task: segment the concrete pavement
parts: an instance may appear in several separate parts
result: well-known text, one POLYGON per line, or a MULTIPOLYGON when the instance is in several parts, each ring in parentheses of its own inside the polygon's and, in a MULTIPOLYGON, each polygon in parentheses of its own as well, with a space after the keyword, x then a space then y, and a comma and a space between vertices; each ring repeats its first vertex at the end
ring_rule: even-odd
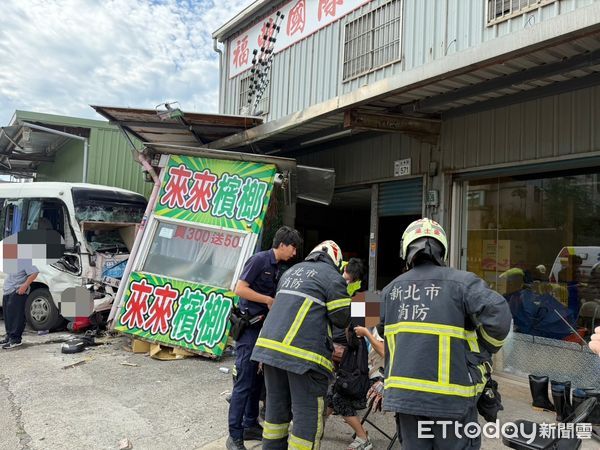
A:
MULTIPOLYGON (((0 450, 30 449, 34 450, 73 449, 117 449, 120 439, 128 438, 136 449, 223 449, 227 430, 227 404, 223 397, 231 388, 231 375, 219 372, 220 367, 234 365, 231 357, 218 362, 200 358, 171 361, 158 361, 142 355, 127 352, 123 349, 128 339, 122 336, 108 339, 107 344, 73 355, 65 355, 60 352, 61 341, 69 337, 68 332, 39 336, 32 332, 26 332, 23 348, 0 351, 0 450)), ((526 385, 499 378, 505 409, 499 417, 504 421, 519 418, 540 421, 552 421, 553 414, 533 411, 529 406, 529 391, 526 385)), ((327 420, 322 450, 344 449, 351 440, 351 431, 338 416, 327 420)), ((391 434, 394 430, 392 415, 377 413, 373 418, 391 434)), ((374 429, 368 427, 375 449, 386 449, 388 441, 374 429)), ((485 440, 483 446, 485 450, 504 448, 499 440, 485 440)), ((598 442, 584 442, 583 449, 598 449, 598 442)), ((259 447, 259 443, 249 444, 248 448, 259 447)), ((0 331, 5 328, 0 320, 0 331)))

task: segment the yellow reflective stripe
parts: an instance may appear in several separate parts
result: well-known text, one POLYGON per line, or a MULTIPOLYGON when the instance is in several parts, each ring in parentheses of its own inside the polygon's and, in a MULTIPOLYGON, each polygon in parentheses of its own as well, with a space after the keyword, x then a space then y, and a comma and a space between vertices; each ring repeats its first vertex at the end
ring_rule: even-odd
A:
POLYGON ((314 363, 326 368, 329 372, 333 372, 334 368, 333 363, 328 359, 319 354, 296 347, 272 340, 259 337, 256 342, 256 346, 267 348, 278 352, 314 363))
POLYGON ((263 424, 263 438, 266 439, 273 440, 282 439, 288 436, 289 423, 275 424, 264 421, 263 424))
POLYGON ((467 340, 470 350, 475 353, 479 353, 480 351, 478 342, 476 338, 469 338, 467 340))
POLYGON ((482 374, 482 381, 480 384, 476 385, 476 389, 478 394, 482 393, 484 389, 487 382, 487 371, 485 367, 485 363, 481 363, 478 367, 482 374))
POLYGON ((283 344, 287 345, 291 344, 291 343, 296 336, 312 304, 311 300, 305 299, 303 303, 298 311, 296 316, 290 328, 283 341, 283 344))
POLYGON ((441 384, 449 385, 450 381, 450 364, 451 344, 450 337, 442 335, 439 338, 438 368, 438 379, 441 384))
POLYGON ((390 353, 390 357, 389 361, 390 365, 393 365, 394 361, 395 351, 395 339, 393 335, 385 335, 385 337, 388 341, 388 346, 390 353))
POLYGON ((317 397, 318 406, 317 425, 317 429, 314 441, 314 450, 320 450, 320 444, 323 433, 323 427, 324 397, 317 397))
POLYGON ((466 386, 454 384, 443 384, 434 381, 415 379, 403 377, 392 376, 385 380, 384 389, 389 389, 393 388, 433 393, 436 394, 457 396, 464 397, 473 397, 482 392, 485 385, 485 381, 479 384, 466 386))
POLYGON ((385 327, 385 335, 391 335, 403 332, 423 334, 428 334, 440 336, 440 335, 467 340, 469 347, 472 352, 479 353, 479 347, 476 333, 462 328, 448 325, 426 323, 414 322, 400 322, 385 327))
POLYGON ((449 325, 415 322, 399 322, 394 324, 385 326, 385 334, 396 334, 402 332, 408 332, 424 334, 443 335, 462 339, 466 340, 471 339, 476 339, 476 334, 459 327, 449 325))
POLYGON ((496 347, 501 347, 505 344, 505 339, 501 340, 498 340, 490 336, 485 330, 483 326, 479 326, 478 329, 480 332, 483 339, 492 345, 496 347))
POLYGON ((327 302, 327 309, 328 311, 332 311, 338 309, 349 306, 351 303, 351 298, 342 298, 344 299, 340 299, 327 302))
POLYGON ((309 441, 296 436, 292 434, 290 434, 288 442, 288 448, 290 449, 307 450, 312 450, 313 444, 313 443, 309 441))

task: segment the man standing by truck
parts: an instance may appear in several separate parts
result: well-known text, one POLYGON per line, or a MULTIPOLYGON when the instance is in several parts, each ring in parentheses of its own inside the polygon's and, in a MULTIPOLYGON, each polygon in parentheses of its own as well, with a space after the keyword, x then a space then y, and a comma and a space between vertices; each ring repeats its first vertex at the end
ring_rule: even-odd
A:
POLYGON ((253 350, 264 320, 273 302, 279 276, 279 263, 293 259, 302 241, 297 230, 284 226, 276 232, 271 249, 254 254, 246 263, 235 289, 235 294, 240 297, 240 309, 248 314, 253 322, 261 316, 264 318, 246 328, 238 338, 236 344, 236 378, 230 402, 229 415, 229 437, 226 444, 228 450, 245 450, 244 440, 261 440, 263 431, 258 422, 260 396, 263 385, 263 377, 259 372, 259 364, 249 359, 253 350))
POLYGON ((22 345, 22 337, 25 327, 25 309, 26 301, 30 291, 30 285, 36 278, 39 271, 35 266, 31 265, 20 270, 13 274, 9 274, 4 283, 3 307, 6 335, 0 343, 3 349, 12 349, 22 345))

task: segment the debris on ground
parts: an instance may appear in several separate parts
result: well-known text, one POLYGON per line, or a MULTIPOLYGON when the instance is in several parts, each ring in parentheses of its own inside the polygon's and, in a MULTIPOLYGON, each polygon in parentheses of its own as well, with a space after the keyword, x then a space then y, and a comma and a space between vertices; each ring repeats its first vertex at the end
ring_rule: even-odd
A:
POLYGON ((131 441, 127 438, 125 438, 119 441, 119 450, 129 450, 133 449, 133 445, 131 441))
POLYGON ((93 359, 91 358, 87 358, 82 360, 81 360, 63 367, 61 368, 65 369, 70 369, 84 364, 93 359))
POLYGON ((151 358, 163 361, 177 360, 196 356, 195 354, 187 351, 179 347, 172 347, 164 346, 160 344, 155 343, 150 345, 150 349, 149 353, 151 358))
POLYGON ((121 362, 120 364, 124 366, 135 367, 141 367, 138 364, 126 362, 121 362))

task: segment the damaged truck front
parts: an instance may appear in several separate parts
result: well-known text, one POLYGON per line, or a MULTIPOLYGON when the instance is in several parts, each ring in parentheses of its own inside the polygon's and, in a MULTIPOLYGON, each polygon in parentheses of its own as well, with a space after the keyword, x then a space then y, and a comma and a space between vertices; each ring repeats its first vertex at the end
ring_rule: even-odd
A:
MULTIPOLYGON (((81 314, 66 312, 70 310, 83 311, 79 301, 90 304, 92 321, 101 321, 108 315, 138 227, 144 213, 146 201, 143 196, 123 189, 87 184, 65 183, 12 183, 0 186, 0 200, 3 205, 1 219, 3 239, 26 234, 42 240, 51 233, 58 233, 63 244, 59 255, 36 265, 40 273, 32 285, 27 299, 26 310, 27 321, 36 330, 50 330, 63 324, 67 316, 71 321, 81 314), (81 292, 83 287, 90 296, 70 295, 69 290, 74 293, 81 292), (67 307, 67 302, 74 302, 75 307, 67 307)), ((27 252, 19 237, 19 258, 27 252)), ((83 314, 81 318, 88 324, 88 314, 83 314)), ((34 242, 41 245, 47 242, 34 242)))

